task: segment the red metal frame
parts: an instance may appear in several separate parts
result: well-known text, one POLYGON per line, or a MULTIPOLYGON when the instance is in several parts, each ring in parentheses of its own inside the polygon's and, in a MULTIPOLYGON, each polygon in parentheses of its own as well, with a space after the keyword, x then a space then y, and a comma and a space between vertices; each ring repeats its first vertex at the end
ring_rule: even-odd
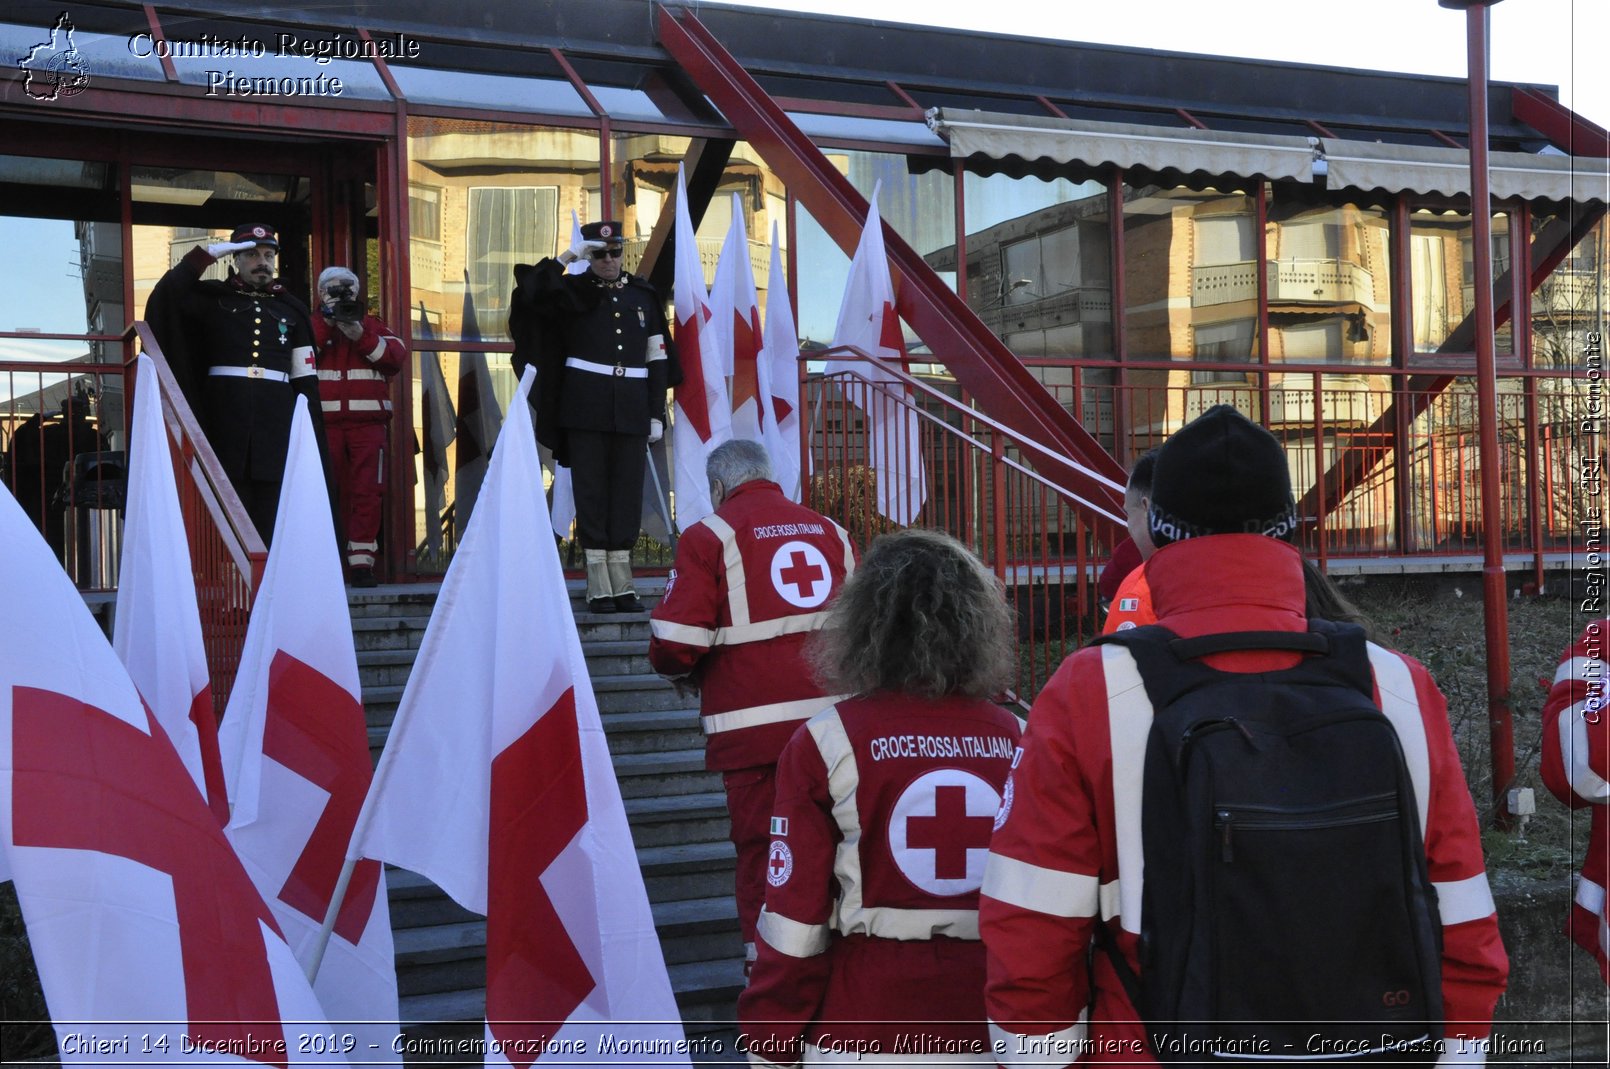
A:
POLYGON ((1557 101, 1535 90, 1516 86, 1512 92, 1511 111, 1514 118, 1536 130, 1557 146, 1576 156, 1610 157, 1610 132, 1567 108, 1557 101))
MULTIPOLYGON (((942 353, 959 381, 991 412, 1122 485, 1123 469, 1076 421, 1060 408, 1014 356, 892 228, 884 227, 891 266, 900 277, 896 309, 935 353, 942 353)), ((688 9, 660 7, 657 20, 663 45, 689 76, 713 101, 847 254, 855 248, 868 211, 867 201, 823 156, 688 9)), ((1122 497, 1071 465, 1059 464, 1048 473, 1059 484, 1117 510, 1122 497)))

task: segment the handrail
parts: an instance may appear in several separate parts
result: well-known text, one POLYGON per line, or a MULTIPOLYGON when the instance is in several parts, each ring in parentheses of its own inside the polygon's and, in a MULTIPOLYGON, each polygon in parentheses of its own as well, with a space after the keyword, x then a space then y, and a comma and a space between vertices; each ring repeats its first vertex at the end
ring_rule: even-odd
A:
MULTIPOLYGON (((801 361, 842 360, 846 355, 870 364, 944 406, 960 413, 1004 437, 1021 450, 1040 455, 1058 465, 1072 468, 1087 478, 1106 485, 1122 497, 1125 486, 1034 440, 978 410, 934 388, 931 383, 912 375, 903 367, 883 360, 856 346, 845 344, 825 350, 800 354, 801 361)), ((1106 520, 1121 526, 1126 522, 1122 515, 1078 495, 1043 474, 1009 460, 1007 464, 1018 468, 1039 483, 1106 520)), ((918 406, 912 406, 919 414, 952 432, 957 430, 918 406)), ((880 387, 888 384, 857 375, 867 386, 880 387)), ((879 390, 893 399, 901 400, 893 391, 879 390)), ((822 378, 830 378, 839 372, 823 374, 822 378)))
MULTIPOLYGON (((1104 506, 1087 501, 1028 465, 1030 457, 1051 458, 1067 468, 1067 458, 904 371, 850 345, 801 355, 801 369, 828 354, 843 362, 830 371, 806 375, 802 382, 803 422, 814 429, 808 453, 811 476, 804 485, 805 500, 864 539, 891 525, 870 514, 876 480, 863 428, 858 436, 848 411, 863 408, 874 390, 929 430, 917 440, 928 483, 917 523, 947 531, 970 548, 1001 580, 1018 638, 1017 674, 1004 699, 1026 707, 1065 654, 1094 627, 1092 521, 1121 530, 1125 520, 1104 506), (825 387, 837 382, 840 396, 830 401, 825 387), (843 419, 828 418, 833 405, 840 408, 843 419), (1009 448, 1025 456, 1023 461, 1008 455, 1009 448)), ((1098 473, 1088 474, 1121 494, 1123 490, 1098 473)))
POLYGON ((147 322, 135 321, 121 336, 128 350, 124 373, 136 390, 144 385, 138 382, 132 343, 138 339, 141 350, 151 359, 174 463, 192 562, 215 709, 224 710, 243 648, 245 625, 266 567, 267 549, 215 454, 147 322))

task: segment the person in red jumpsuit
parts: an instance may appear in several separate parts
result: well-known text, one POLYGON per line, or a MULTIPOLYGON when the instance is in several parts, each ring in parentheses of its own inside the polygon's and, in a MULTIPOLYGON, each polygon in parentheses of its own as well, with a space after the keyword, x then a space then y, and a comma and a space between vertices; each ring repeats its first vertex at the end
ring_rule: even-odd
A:
POLYGON ((1546 786, 1562 802, 1573 809, 1586 808, 1592 810, 1589 843, 1566 927, 1571 939, 1594 957, 1605 980, 1610 983, 1610 922, 1607 918, 1606 887, 1610 885, 1610 773, 1610 710, 1606 677, 1610 664, 1605 645, 1610 638, 1610 617, 1591 622, 1562 658, 1543 711, 1542 775, 1546 786))
POLYGON ((802 655, 808 636, 826 623, 828 607, 855 566, 856 552, 845 530, 830 519, 788 499, 772 479, 769 456, 761 444, 736 438, 712 449, 705 465, 714 512, 689 528, 681 537, 664 597, 652 612, 649 658, 652 669, 686 689, 698 690, 708 769, 722 772, 736 854, 736 905, 748 960, 752 960, 755 925, 764 895, 768 819, 772 812, 774 768, 778 755, 799 724, 839 698, 820 686, 802 655))
POLYGON ((873 1064, 995 1064, 984 1016, 984 949, 979 940, 978 903, 987 852, 1021 731, 1018 718, 991 700, 1009 684, 1015 668, 1014 627, 999 581, 966 548, 945 534, 912 529, 880 537, 835 603, 828 626, 813 638, 813 659, 832 690, 851 693, 798 728, 779 759, 767 865, 766 902, 758 923, 758 954, 749 985, 739 998, 740 1042, 753 1064, 787 1065, 849 1060, 873 1064))
POLYGON ((317 286, 320 305, 313 319, 316 364, 331 468, 336 483, 338 538, 344 538, 348 579, 355 588, 375 586, 374 568, 381 525, 386 466, 385 450, 392 410, 390 379, 404 367, 407 357, 405 346, 378 317, 367 313, 359 297, 360 281, 347 267, 331 266, 320 273, 317 286))

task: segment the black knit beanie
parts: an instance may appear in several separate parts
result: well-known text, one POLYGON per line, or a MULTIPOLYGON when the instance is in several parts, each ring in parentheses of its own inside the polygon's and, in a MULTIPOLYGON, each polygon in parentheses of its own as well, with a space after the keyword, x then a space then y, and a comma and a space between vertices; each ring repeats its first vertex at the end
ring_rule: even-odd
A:
POLYGON ((1284 450, 1276 438, 1229 405, 1216 405, 1169 437, 1158 452, 1150 496, 1149 524, 1151 540, 1158 546, 1198 536, 1228 533, 1254 533, 1291 542, 1296 532, 1296 514, 1284 450))

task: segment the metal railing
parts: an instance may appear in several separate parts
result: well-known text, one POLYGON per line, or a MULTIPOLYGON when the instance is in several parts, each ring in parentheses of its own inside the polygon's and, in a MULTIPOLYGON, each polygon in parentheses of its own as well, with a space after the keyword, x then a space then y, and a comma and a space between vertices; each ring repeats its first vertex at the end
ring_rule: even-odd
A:
POLYGON ((89 594, 108 591, 116 587, 119 530, 114 516, 122 507, 125 433, 123 367, 117 363, 0 361, 0 483, 11 492, 79 588, 89 594))
POLYGON ((1064 656, 1096 631, 1095 573, 1124 524, 1121 515, 1070 494, 1034 470, 1036 462, 1069 462, 966 404, 954 384, 921 379, 849 347, 809 354, 812 362, 826 358, 866 366, 867 371, 843 370, 803 377, 804 454, 810 458, 803 496, 805 503, 842 523, 863 550, 878 534, 906 525, 944 530, 972 549, 1002 580, 1018 627, 1019 671, 1010 698, 1026 707, 1064 656), (878 475, 865 413, 870 408, 882 423, 888 469, 912 473, 921 462, 921 501, 903 485, 885 488, 883 508, 910 521, 899 525, 880 510, 878 475))
MULTIPOLYGON (((176 474, 181 510, 188 541, 212 689, 213 708, 223 712, 240 662, 250 610, 263 575, 268 553, 209 443, 149 327, 144 321, 133 323, 124 336, 126 341, 138 340, 142 350, 151 358, 176 474)), ((132 389, 144 388, 145 383, 137 382, 133 355, 131 350, 125 372, 132 389)))
MULTIPOLYGON (((1231 404, 1273 432, 1286 448, 1296 498, 1305 503, 1300 547, 1318 561, 1347 557, 1467 555, 1480 552, 1482 542, 1474 376, 1454 377, 1445 389, 1416 389, 1413 372, 1370 366, 1289 367, 1195 361, 1122 366, 1097 362, 1031 361, 1054 396, 1127 463, 1214 404, 1231 404), (1366 458, 1361 479, 1342 488, 1327 482, 1343 454, 1366 458)), ((1522 371, 1501 378, 1498 391, 1501 537, 1506 550, 1535 554, 1565 550, 1585 519, 1605 506, 1602 490, 1587 496, 1574 473, 1603 464, 1603 438, 1575 433, 1591 387, 1585 377, 1522 371)))

